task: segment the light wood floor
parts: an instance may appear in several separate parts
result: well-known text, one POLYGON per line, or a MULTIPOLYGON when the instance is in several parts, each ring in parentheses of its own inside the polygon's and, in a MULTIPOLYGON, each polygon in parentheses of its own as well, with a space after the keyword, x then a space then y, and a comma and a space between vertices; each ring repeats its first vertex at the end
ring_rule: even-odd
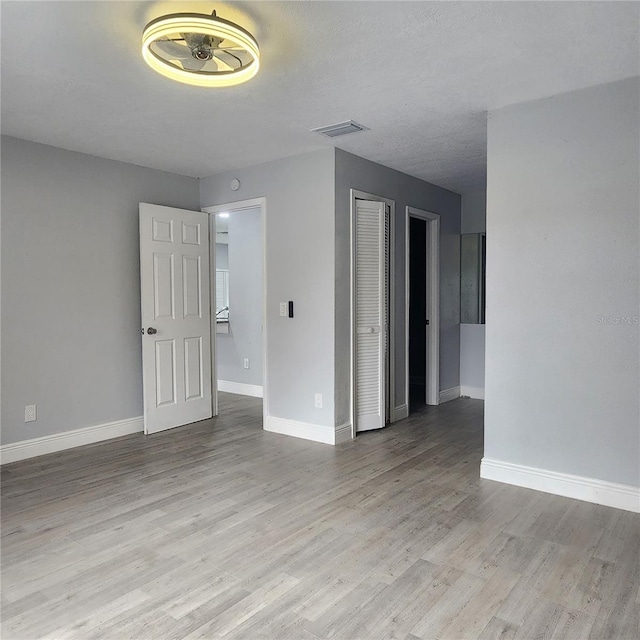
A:
POLYGON ((637 639, 640 619, 640 515, 478 479, 482 445, 482 402, 462 399, 422 410, 400 423, 334 448, 261 431, 260 401, 224 394, 221 418, 149 437, 137 435, 6 466, 2 471, 2 638, 244 638, 473 639, 512 638, 637 639))

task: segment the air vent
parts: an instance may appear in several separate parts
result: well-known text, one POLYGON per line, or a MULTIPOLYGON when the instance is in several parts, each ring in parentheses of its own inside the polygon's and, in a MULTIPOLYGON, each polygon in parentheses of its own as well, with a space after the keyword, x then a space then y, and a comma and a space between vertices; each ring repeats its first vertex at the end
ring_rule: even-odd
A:
POLYGON ((369 130, 370 129, 351 120, 319 128, 313 129, 311 131, 331 138, 348 134, 369 130))

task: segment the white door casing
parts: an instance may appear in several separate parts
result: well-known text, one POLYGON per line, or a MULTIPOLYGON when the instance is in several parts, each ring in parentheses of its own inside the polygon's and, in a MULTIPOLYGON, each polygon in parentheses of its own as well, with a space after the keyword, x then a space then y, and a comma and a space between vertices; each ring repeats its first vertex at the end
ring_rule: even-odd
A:
POLYGON ((208 214, 155 205, 140 203, 140 239, 142 338, 144 412, 144 432, 148 434, 212 417, 210 275, 208 214))
POLYGON ((355 430, 359 432, 384 427, 386 423, 386 368, 387 332, 386 303, 387 263, 388 223, 385 203, 357 199, 355 203, 354 230, 354 271, 355 357, 354 368, 355 430))
MULTIPOLYGON (((262 376, 263 398, 262 404, 263 408, 263 425, 267 424, 267 419, 269 415, 268 400, 268 356, 267 339, 268 335, 267 320, 267 261, 266 221, 267 209, 265 197, 250 199, 206 207, 201 210, 209 216, 209 228, 210 238, 216 238, 216 215, 223 212, 233 213, 248 209, 260 208, 262 229, 262 267, 263 271, 262 294, 263 305, 262 310, 262 363, 263 367, 262 376)), ((212 348, 212 387, 213 393, 212 402, 214 415, 218 415, 218 382, 217 365, 215 356, 217 336, 216 331, 216 323, 212 322, 211 340, 212 348)), ((215 250, 216 242, 210 243, 210 263, 215 271, 216 257, 215 250)), ((212 278, 212 288, 211 292, 212 298, 216 299, 215 278, 212 278)))

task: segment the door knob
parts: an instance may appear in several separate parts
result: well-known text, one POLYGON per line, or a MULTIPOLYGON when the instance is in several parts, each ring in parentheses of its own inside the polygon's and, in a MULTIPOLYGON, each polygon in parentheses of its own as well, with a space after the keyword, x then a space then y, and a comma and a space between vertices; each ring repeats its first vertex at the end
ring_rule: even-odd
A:
POLYGON ((149 335, 153 335, 157 334, 157 330, 155 328, 151 327, 150 326, 147 330, 147 334, 149 335))

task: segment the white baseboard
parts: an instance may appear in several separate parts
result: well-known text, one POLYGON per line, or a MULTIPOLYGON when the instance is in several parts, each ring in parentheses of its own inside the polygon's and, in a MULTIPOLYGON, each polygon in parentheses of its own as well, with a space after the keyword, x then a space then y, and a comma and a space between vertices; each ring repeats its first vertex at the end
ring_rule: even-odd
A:
POLYGON ((0 446, 0 464, 5 464, 72 448, 135 433, 143 432, 143 417, 136 417, 82 428, 41 437, 7 444, 0 446))
POLYGON ((351 439, 351 428, 350 424, 341 425, 337 427, 317 425, 270 416, 266 416, 264 424, 264 430, 281 434, 332 445, 338 444, 347 440, 351 439))
POLYGON ((340 444, 347 441, 352 440, 351 423, 347 423, 340 425, 335 428, 335 444, 340 444))
POLYGON ((403 404, 392 409, 391 422, 395 422, 408 417, 409 413, 408 404, 403 404))
POLYGON ((439 402, 442 403, 450 401, 456 399, 460 397, 460 388, 461 387, 458 386, 451 388, 439 391, 439 402))
POLYGON ((484 400, 484 387, 476 387, 461 385, 460 388, 460 396, 467 396, 474 399, 480 399, 484 400))
POLYGON ((263 397, 263 387, 259 385, 254 385, 221 380, 218 380, 218 391, 227 392, 242 395, 261 398, 263 397))
POLYGON ((640 487, 614 483, 591 478, 550 471, 491 459, 483 458, 480 471, 481 478, 492 480, 598 504, 634 512, 640 513, 640 487))

